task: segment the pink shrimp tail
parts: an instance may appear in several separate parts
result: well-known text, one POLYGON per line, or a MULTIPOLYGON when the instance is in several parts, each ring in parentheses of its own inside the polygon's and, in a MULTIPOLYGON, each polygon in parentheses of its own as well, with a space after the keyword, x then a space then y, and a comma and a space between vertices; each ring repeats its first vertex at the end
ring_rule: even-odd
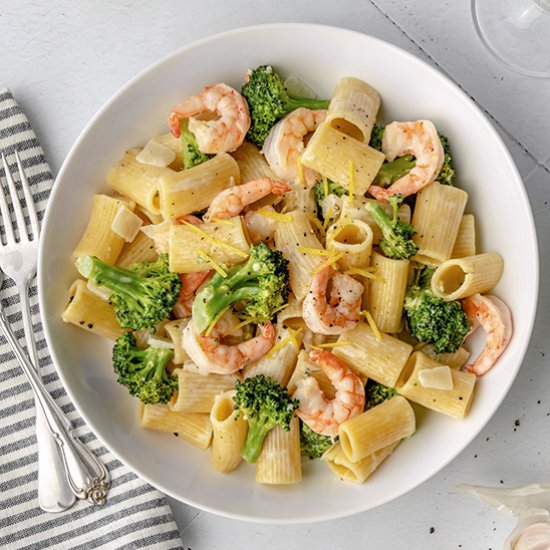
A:
POLYGON ((382 187, 375 185, 371 185, 368 190, 369 193, 378 201, 383 202, 387 202, 387 200, 390 195, 388 192, 388 190, 382 187))
POLYGON ((268 340, 270 340, 273 345, 275 338, 275 329, 273 323, 269 322, 267 322, 262 325, 259 326, 259 328, 261 336, 268 340))
POLYGON ((278 196, 284 195, 283 194, 291 191, 291 187, 285 183, 279 180, 272 180, 272 193, 278 196))
POLYGON ((174 137, 179 138, 181 134, 180 122, 180 118, 178 114, 174 111, 172 111, 169 116, 168 119, 169 126, 174 137))

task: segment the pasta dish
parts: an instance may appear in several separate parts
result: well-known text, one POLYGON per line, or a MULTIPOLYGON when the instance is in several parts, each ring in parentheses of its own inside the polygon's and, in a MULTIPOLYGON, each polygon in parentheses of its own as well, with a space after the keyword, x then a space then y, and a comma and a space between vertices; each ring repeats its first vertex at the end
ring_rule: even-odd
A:
POLYGON ((255 465, 256 482, 272 485, 294 484, 302 479, 302 461, 320 459, 342 480, 363 484, 416 428, 414 404, 460 420, 468 414, 478 381, 498 360, 513 335, 510 311, 503 301, 491 293, 503 273, 503 259, 495 252, 477 250, 475 217, 467 212, 468 194, 460 187, 449 141, 430 120, 380 121, 381 96, 367 82, 348 76, 339 80, 330 99, 321 99, 295 75, 284 80, 273 67, 266 65, 249 71, 240 90, 218 82, 183 100, 168 113, 168 131, 127 152, 106 175, 112 194, 94 194, 88 225, 71 255, 80 276, 71 284, 62 320, 113 342, 113 377, 139 402, 141 427, 176 435, 208 454, 213 469, 229 474, 244 461, 255 465), (487 335, 482 353, 471 359, 466 340, 480 326, 487 335))

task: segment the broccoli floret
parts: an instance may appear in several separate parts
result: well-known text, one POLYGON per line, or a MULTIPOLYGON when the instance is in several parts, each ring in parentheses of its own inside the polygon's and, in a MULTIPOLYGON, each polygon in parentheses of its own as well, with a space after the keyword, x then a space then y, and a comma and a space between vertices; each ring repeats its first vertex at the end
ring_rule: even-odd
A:
POLYGON ((365 386, 365 402, 364 411, 368 410, 395 396, 398 392, 393 388, 387 387, 371 379, 370 378, 365 386))
POLYGON ((244 315, 258 322, 265 322, 271 319, 277 309, 286 304, 289 291, 289 281, 288 262, 279 250, 271 250, 264 242, 250 248, 250 258, 243 264, 227 269, 227 278, 217 273, 203 289, 197 294, 192 307, 192 316, 195 328, 199 334, 205 331, 218 314, 224 309, 242 301, 243 308, 239 310, 239 315, 244 315))
POLYGON ((408 288, 405 299, 404 307, 406 320, 411 334, 420 341, 433 345, 436 353, 454 352, 462 343, 470 329, 470 325, 460 303, 455 301, 447 302, 433 294, 430 287, 431 279, 434 269, 427 266, 418 271, 415 283, 408 288))
POLYGON ((439 136, 443 147, 444 153, 444 160, 442 168, 437 178, 437 181, 443 184, 449 185, 453 185, 456 176, 456 172, 452 158, 450 150, 449 142, 447 137, 441 134, 439 136))
POLYGON ((370 140, 369 142, 369 146, 381 152, 382 146, 382 139, 385 128, 385 125, 377 125, 375 124, 372 131, 370 140))
POLYGON ((278 426, 286 431, 290 430, 290 423, 294 415, 294 410, 298 407, 299 403, 296 399, 292 399, 288 394, 287 388, 282 386, 272 379, 261 374, 254 377, 246 378, 242 381, 236 380, 235 409, 240 411, 247 420, 249 427, 247 439, 242 452, 243 459, 251 463, 255 463, 261 451, 264 440, 270 430, 278 426))
POLYGON ((391 195, 388 200, 393 210, 393 217, 390 217, 382 207, 375 202, 370 202, 366 205, 366 209, 372 216, 382 232, 382 239, 380 243, 380 247, 386 256, 393 259, 408 259, 418 252, 418 248, 415 243, 411 240, 416 231, 412 225, 403 223, 398 219, 398 209, 403 199, 401 195, 391 195))
POLYGON ((348 190, 343 187, 337 183, 331 180, 327 180, 325 185, 325 182, 321 181, 315 184, 313 188, 314 197, 318 208, 318 212, 322 212, 323 201, 328 195, 333 194, 339 197, 341 197, 348 194, 348 190))
POLYGON ((241 93, 248 102, 251 119, 251 125, 247 135, 247 138, 261 148, 272 127, 288 113, 300 107, 311 109, 327 109, 330 101, 324 100, 291 96, 287 91, 280 75, 269 65, 262 65, 251 71, 248 82, 241 88, 241 93))
POLYGON ((300 440, 302 453, 307 454, 312 459, 318 459, 336 442, 329 436, 321 435, 312 430, 308 425, 302 422, 301 425, 300 440))
POLYGON ((177 378, 169 374, 166 369, 166 365, 173 358, 173 353, 170 349, 154 347, 151 346, 145 349, 136 348, 136 340, 132 332, 127 332, 118 338, 115 343, 112 356, 114 370, 118 377, 117 381, 128 389, 131 395, 137 396, 142 402, 148 404, 167 403, 178 386, 177 378))
POLYGON ((77 268, 81 275, 89 279, 98 286, 104 286, 112 291, 110 301, 114 306, 116 316, 119 323, 122 327, 135 330, 146 329, 154 329, 154 325, 169 316, 178 298, 181 288, 179 274, 170 272, 168 268, 168 256, 164 253, 156 261, 135 264, 129 270, 110 265, 96 257, 86 255, 79 257, 76 263, 77 268))
POLYGON ((191 168, 204 162, 213 156, 201 152, 198 146, 195 136, 189 129, 187 120, 183 120, 180 125, 181 131, 182 152, 184 168, 186 169, 191 168))
POLYGON ((416 164, 416 160, 413 155, 407 154, 392 161, 383 163, 373 182, 377 185, 384 187, 387 187, 399 179, 407 175, 416 164))

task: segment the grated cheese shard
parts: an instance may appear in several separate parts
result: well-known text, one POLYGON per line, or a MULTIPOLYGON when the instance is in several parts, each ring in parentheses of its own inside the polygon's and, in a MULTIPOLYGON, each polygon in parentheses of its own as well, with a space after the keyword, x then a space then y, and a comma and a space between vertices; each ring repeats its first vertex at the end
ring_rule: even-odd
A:
POLYGON ((118 210, 111 224, 111 230, 118 235, 123 238, 126 242, 130 242, 134 240, 143 224, 143 220, 124 205, 121 205, 118 210))
POLYGON ((160 167, 167 167, 175 160, 176 154, 173 150, 166 146, 151 139, 135 158, 140 164, 150 165, 160 167))
POLYGON ((437 367, 421 369, 418 373, 418 378, 421 385, 426 388, 442 390, 452 390, 454 386, 451 370, 449 366, 437 366, 437 367))

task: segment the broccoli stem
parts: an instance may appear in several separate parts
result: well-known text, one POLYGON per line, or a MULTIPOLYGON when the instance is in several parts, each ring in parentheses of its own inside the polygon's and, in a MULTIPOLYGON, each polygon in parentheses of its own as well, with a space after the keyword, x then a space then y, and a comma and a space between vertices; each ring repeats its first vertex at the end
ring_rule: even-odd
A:
POLYGON ((324 109, 328 109, 330 102, 330 100, 317 99, 292 96, 287 92, 287 103, 289 111, 290 112, 298 108, 303 107, 311 110, 324 109))
POLYGON ((382 165, 374 180, 374 183, 383 187, 387 187, 399 179, 407 175, 416 164, 416 160, 413 155, 408 154, 382 165))
POLYGON ((196 331, 201 334, 207 329, 212 319, 220 312, 226 308, 239 301, 249 299, 256 295, 260 290, 258 286, 248 286, 239 288, 231 291, 231 287, 226 284, 223 284, 217 288, 213 286, 208 287, 209 292, 198 298, 205 300, 203 307, 193 309, 193 320, 196 331))
POLYGON ((392 238, 391 229, 392 220, 385 210, 376 202, 369 202, 367 206, 368 211, 374 219, 376 223, 379 227, 385 239, 392 238))
POLYGON ((133 298, 135 293, 135 289, 138 285, 138 282, 141 278, 138 273, 118 267, 112 266, 95 257, 89 256, 82 256, 77 259, 76 264, 78 270, 85 278, 90 279, 97 285, 106 287, 114 292, 133 298))
POLYGON ((270 430, 274 428, 276 424, 267 417, 262 415, 261 417, 253 419, 249 419, 249 428, 246 442, 241 454, 244 460, 250 463, 255 463, 261 451, 265 439, 270 430))

